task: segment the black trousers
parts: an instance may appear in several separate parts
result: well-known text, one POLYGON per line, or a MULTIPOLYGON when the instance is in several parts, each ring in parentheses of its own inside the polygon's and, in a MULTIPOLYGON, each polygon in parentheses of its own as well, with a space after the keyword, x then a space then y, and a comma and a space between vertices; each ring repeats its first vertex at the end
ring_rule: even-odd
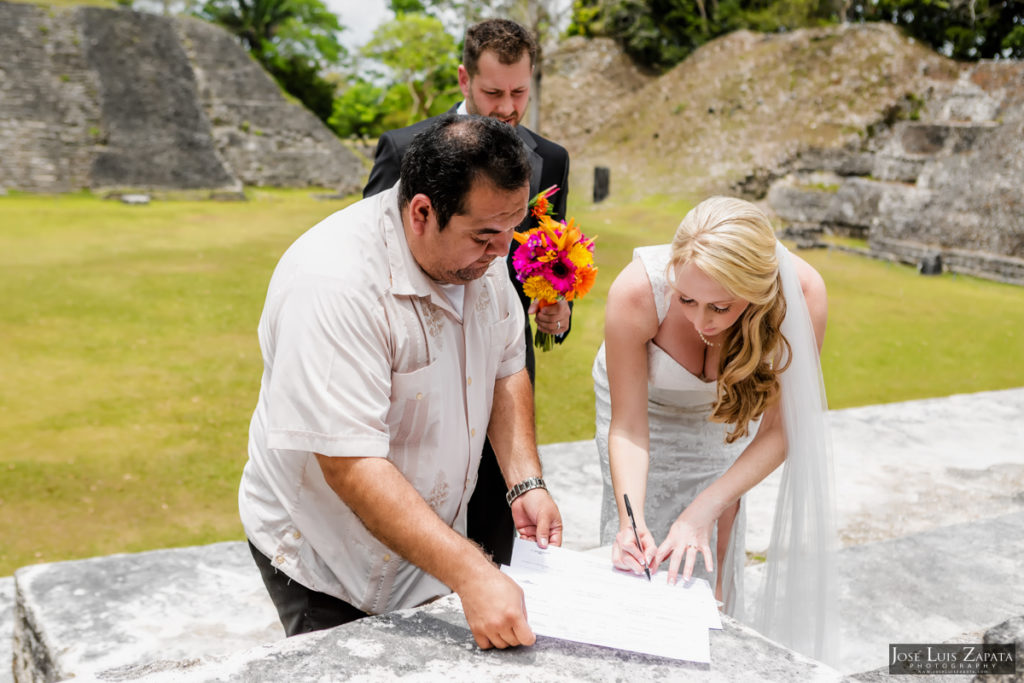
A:
MULTIPOLYGON (((505 498, 508 488, 502 475, 489 440, 485 440, 476 487, 467 508, 467 536, 490 554, 495 562, 506 565, 510 563, 515 533, 515 528, 511 512, 505 498)), ((535 361, 532 330, 527 316, 525 327, 526 353, 526 367, 532 386, 535 382, 535 361)), ((527 299, 523 303, 525 312, 529 304, 527 299)))
POLYGON ((310 589, 295 581, 273 566, 270 560, 249 541, 249 548, 262 576, 263 581, 276 608, 287 636, 326 629, 369 616, 368 614, 333 596, 310 589))
POLYGON ((494 561, 504 565, 510 563, 515 531, 512 515, 505 498, 507 488, 489 440, 485 442, 478 474, 478 482, 467 508, 467 536, 491 555, 494 561))

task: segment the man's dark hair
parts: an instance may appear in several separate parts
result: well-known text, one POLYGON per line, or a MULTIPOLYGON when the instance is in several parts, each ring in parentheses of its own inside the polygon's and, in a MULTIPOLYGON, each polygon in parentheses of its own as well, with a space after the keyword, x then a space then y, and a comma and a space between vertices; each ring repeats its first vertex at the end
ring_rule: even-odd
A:
POLYGON ((500 191, 513 191, 529 185, 531 169, 525 148, 514 129, 507 124, 489 117, 472 117, 446 114, 412 140, 402 160, 399 193, 400 205, 404 208, 415 195, 421 193, 430 198, 440 229, 444 229, 452 216, 466 214, 466 199, 475 182, 484 180, 500 191))
POLYGON ((536 59, 538 48, 537 43, 527 29, 516 22, 505 19, 489 19, 472 26, 466 31, 462 62, 470 76, 475 76, 478 72, 478 61, 483 51, 493 51, 501 64, 510 65, 519 61, 525 51, 529 56, 529 62, 532 70, 536 59))

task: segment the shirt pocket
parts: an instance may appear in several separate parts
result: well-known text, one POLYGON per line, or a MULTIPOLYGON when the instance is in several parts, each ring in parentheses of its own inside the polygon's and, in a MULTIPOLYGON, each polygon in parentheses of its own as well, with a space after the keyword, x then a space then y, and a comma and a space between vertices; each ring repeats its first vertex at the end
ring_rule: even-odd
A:
POLYGON ((419 453, 436 449, 438 445, 438 407, 439 395, 436 375, 437 361, 412 372, 393 372, 391 376, 391 396, 388 422, 391 458, 410 482, 415 482, 418 468, 424 458, 415 457, 419 453))

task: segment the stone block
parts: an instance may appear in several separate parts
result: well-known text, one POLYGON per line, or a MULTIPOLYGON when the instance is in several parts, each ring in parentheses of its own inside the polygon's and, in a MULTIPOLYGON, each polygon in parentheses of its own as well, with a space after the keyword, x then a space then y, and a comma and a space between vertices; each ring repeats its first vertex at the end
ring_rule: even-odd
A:
POLYGON ((872 153, 840 149, 811 149, 801 154, 795 163, 795 170, 802 171, 827 171, 842 176, 863 176, 870 175, 873 171, 874 157, 872 153))
POLYGON ((822 221, 829 225, 850 228, 870 229, 878 217, 880 200, 885 189, 884 185, 875 181, 859 178, 849 178, 843 182, 835 194, 822 221))
MULTIPOLYGON (((904 537, 842 548, 839 553, 840 662, 837 667, 842 673, 862 677, 887 666, 886 655, 890 643, 982 642, 980 634, 993 621, 1024 613, 1024 578, 1018 568, 1024 565, 1024 511, 1007 515, 944 527, 904 537)), ((745 583, 754 589, 762 582, 762 564, 746 568, 745 583)), ((748 606, 753 604, 754 591, 748 592, 748 606)), ((956 680, 943 676, 942 680, 956 680)))
POLYGON ((137 678, 121 674, 118 680, 151 683, 177 681, 230 683, 333 680, 388 681, 398 679, 425 681, 550 681, 554 682, 636 680, 661 681, 834 681, 843 678, 834 670, 782 647, 730 618, 723 618, 724 630, 711 632, 711 665, 702 665, 542 637, 532 647, 479 651, 467 626, 457 597, 449 596, 427 606, 365 619, 325 631, 303 635, 206 663, 184 664, 166 670, 145 672, 137 678))
POLYGON ((28 566, 15 572, 16 608, 13 642, 15 672, 18 682, 76 679, 106 671, 125 670, 235 652, 283 638, 283 631, 246 544, 236 542, 28 566))
POLYGON ((12 652, 14 601, 14 577, 2 577, 0 581, 0 683, 13 683, 12 663, 13 659, 12 652))
POLYGON ((1024 653, 1024 616, 1017 616, 1002 623, 986 631, 983 642, 987 644, 1004 644, 1013 643, 1016 647, 1017 665, 1015 674, 997 675, 980 675, 975 678, 976 683, 1022 683, 1024 679, 1024 667, 1021 663, 1021 658, 1024 653))
POLYGON ((783 183, 775 183, 768 192, 768 201, 774 211, 784 220, 794 223, 821 223, 825 218, 835 197, 835 193, 814 189, 807 189, 783 183))

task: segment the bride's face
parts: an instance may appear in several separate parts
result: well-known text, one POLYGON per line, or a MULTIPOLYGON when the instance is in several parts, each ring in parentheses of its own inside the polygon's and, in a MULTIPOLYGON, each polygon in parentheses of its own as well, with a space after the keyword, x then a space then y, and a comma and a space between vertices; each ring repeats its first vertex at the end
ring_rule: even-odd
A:
POLYGON ((676 302, 680 304, 684 315, 697 331, 709 340, 730 328, 739 318, 750 303, 746 300, 735 297, 691 262, 687 262, 677 269, 673 286, 676 302))

